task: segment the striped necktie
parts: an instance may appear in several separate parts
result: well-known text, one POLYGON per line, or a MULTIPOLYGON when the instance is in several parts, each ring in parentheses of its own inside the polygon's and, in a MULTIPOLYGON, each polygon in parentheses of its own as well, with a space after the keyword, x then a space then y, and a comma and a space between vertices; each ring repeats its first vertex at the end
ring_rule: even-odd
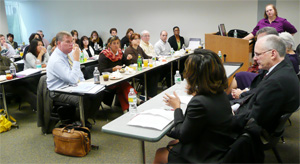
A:
POLYGON ((73 62, 69 55, 67 55, 68 59, 68 62, 71 69, 72 69, 73 65, 73 62))

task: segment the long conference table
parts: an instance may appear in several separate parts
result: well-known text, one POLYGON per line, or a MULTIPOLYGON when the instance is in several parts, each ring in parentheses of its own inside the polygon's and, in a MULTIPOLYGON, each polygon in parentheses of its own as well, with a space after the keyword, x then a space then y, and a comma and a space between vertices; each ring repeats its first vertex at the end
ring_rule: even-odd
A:
MULTIPOLYGON (((141 141, 141 147, 143 163, 145 163, 145 141, 154 142, 158 141, 171 129, 173 125, 173 121, 162 130, 157 130, 152 128, 148 128, 135 126, 131 126, 127 124, 135 115, 128 113, 126 113, 102 127, 102 132, 125 137, 136 139, 141 141)), ((176 84, 149 100, 137 107, 138 113, 142 112, 146 110, 154 109, 158 109, 162 108, 162 111, 166 107, 163 101, 163 97, 166 93, 173 94, 173 91, 179 92, 184 95, 185 82, 181 82, 180 84, 176 84)), ((242 63, 224 63, 225 68, 227 77, 232 76, 242 65, 242 63)), ((181 104, 181 109, 185 110, 188 104, 181 104)))

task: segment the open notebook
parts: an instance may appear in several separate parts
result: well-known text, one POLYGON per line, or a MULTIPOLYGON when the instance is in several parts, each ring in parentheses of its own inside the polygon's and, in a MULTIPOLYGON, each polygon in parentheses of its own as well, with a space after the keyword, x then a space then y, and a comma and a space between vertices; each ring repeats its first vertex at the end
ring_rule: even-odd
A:
POLYGON ((130 120, 127 124, 133 126, 139 126, 149 128, 153 128, 158 130, 162 130, 169 124, 174 120, 174 111, 167 110, 161 109, 150 109, 152 110, 147 110, 142 112, 138 114, 130 120))

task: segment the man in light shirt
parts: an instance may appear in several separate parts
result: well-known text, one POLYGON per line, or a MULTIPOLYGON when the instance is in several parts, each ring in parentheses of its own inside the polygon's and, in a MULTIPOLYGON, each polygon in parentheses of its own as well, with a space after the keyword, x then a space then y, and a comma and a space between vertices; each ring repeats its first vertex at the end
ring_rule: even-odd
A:
MULTIPOLYGON (((79 58, 80 52, 79 46, 77 44, 73 45, 72 35, 68 32, 62 31, 56 35, 57 48, 53 52, 48 62, 47 69, 47 86, 50 91, 50 97, 55 101, 66 103, 78 107, 79 105, 79 96, 58 93, 56 92, 52 92, 53 90, 69 85, 75 85, 79 82, 81 82, 85 80, 81 71, 80 66, 79 58), (73 54, 70 54, 72 51, 73 50, 73 54)), ((84 114, 86 118, 91 118, 99 108, 101 100, 99 96, 84 96, 83 101, 84 110, 84 114)), ((79 112, 77 111, 77 117, 79 112)))
POLYGON ((44 47, 47 48, 49 44, 50 44, 48 40, 44 38, 44 35, 42 30, 38 30, 37 32, 41 37, 44 44, 44 47))
POLYGON ((154 46, 155 52, 157 55, 169 55, 170 53, 171 47, 169 43, 168 41, 167 43, 168 33, 165 31, 161 31, 160 36, 160 40, 157 42, 156 43, 154 46))
POLYGON ((141 37, 140 46, 143 50, 148 56, 152 56, 155 55, 155 51, 153 45, 149 42, 150 38, 150 34, 149 31, 145 30, 141 32, 141 37))

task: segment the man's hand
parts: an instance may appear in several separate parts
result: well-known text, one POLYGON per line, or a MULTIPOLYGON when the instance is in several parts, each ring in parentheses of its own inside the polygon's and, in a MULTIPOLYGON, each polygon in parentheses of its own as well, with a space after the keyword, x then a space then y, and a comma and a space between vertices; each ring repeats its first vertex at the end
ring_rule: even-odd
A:
POLYGON ((80 51, 78 44, 74 44, 73 50, 74 49, 73 57, 74 61, 79 61, 80 51))
POLYGON ((232 90, 231 94, 234 99, 239 99, 241 93, 243 93, 243 91, 241 89, 237 88, 238 89, 232 89, 232 90))

